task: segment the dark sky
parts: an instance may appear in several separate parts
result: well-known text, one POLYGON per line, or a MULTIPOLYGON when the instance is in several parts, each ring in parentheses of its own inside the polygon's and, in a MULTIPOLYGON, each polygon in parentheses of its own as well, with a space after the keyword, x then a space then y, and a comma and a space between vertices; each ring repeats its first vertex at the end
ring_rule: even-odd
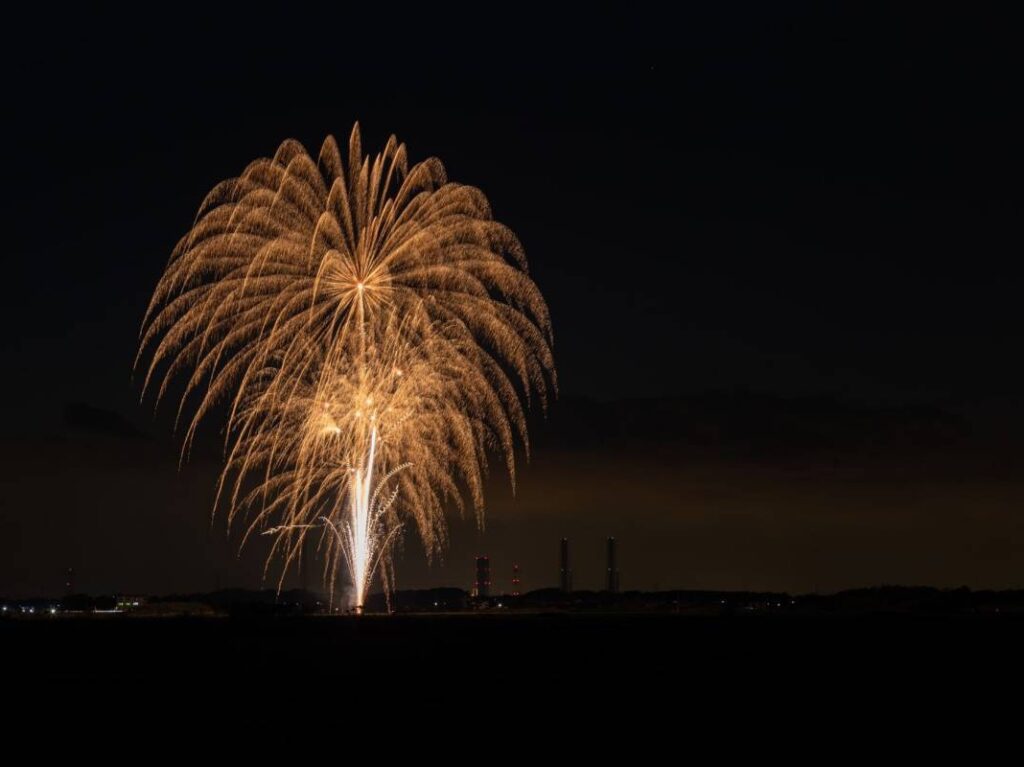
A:
POLYGON ((603 536, 620 538, 624 587, 833 589, 881 582, 1024 586, 1021 317, 1023 122, 1019 113, 1021 61, 1012 23, 971 9, 956 17, 840 6, 714 6, 669 18, 632 3, 615 13, 406 16, 396 9, 358 14, 248 5, 233 14, 177 11, 166 19, 87 9, 26 19, 4 47, 6 161, 4 351, 0 540, 0 594, 59 591, 62 567, 75 566, 84 590, 172 591, 256 584, 259 551, 236 559, 237 540, 208 518, 217 455, 205 453, 178 475, 170 424, 139 403, 131 368, 142 311, 171 250, 208 189, 293 136, 312 148, 360 120, 367 148, 397 133, 415 159, 439 155, 453 179, 483 188, 498 218, 518 232, 553 315, 562 399, 536 430, 538 447, 515 502, 496 484, 486 533, 456 519, 447 560, 429 567, 411 539, 397 567, 400 586, 470 583, 473 552, 490 553, 497 576, 519 560, 527 588, 554 584, 558 537, 573 537, 578 587, 599 586, 603 536))

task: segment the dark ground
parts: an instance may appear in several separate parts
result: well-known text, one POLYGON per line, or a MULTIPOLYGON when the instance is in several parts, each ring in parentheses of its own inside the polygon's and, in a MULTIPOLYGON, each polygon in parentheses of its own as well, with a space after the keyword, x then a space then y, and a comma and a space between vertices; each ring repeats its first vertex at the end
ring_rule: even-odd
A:
POLYGON ((323 616, 247 618, 143 618, 123 616, 0 621, 0 641, 6 657, 19 660, 7 667, 8 677, 44 680, 130 680, 165 683, 253 683, 380 680, 420 683, 482 683, 531 689, 568 679, 576 688, 652 689, 683 681, 688 689, 732 689, 783 683, 814 686, 900 684, 916 690, 970 688, 1009 685, 1020 676, 1024 616, 988 615, 945 617, 882 615, 852 617, 766 616, 706 616, 543 613, 337 617, 323 616))
POLYGON ((66 722, 85 735, 71 743, 106 744, 135 755, 182 749, 186 760, 224 744, 234 759, 241 748, 265 763, 274 752, 290 760, 319 753, 368 753, 445 763, 462 753, 478 764, 545 764, 590 753, 611 764, 702 758, 800 763, 802 755, 828 765, 875 759, 879 753, 914 764, 955 759, 965 764, 1002 763, 1018 732, 1024 616, 986 615, 943 617, 884 615, 849 617, 763 615, 719 617, 569 613, 485 615, 444 615, 175 618, 70 618, 0 621, 0 636, 11 734, 47 729, 39 743, 67 743, 66 722))

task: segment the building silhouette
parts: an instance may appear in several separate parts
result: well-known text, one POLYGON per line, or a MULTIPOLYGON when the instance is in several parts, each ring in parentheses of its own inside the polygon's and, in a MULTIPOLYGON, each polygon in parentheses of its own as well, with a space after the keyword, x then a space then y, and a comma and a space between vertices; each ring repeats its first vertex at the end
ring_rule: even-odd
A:
POLYGON ((486 556, 478 556, 476 559, 476 575, 475 590, 477 597, 486 598, 490 596, 490 573, 489 558, 486 556))
POLYGON ((562 538, 560 545, 560 587, 562 591, 567 593, 572 591, 572 572, 570 567, 569 546, 569 538, 562 538))
POLYGON ((614 594, 618 592, 619 588, 619 573, 617 568, 616 543, 614 536, 607 539, 607 581, 606 585, 607 591, 614 594))

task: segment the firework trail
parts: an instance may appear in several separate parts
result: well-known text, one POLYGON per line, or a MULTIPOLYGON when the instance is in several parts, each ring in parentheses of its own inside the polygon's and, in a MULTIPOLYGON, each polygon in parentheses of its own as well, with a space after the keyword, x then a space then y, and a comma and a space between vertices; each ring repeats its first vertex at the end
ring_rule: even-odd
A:
POLYGON ((256 160, 237 178, 218 184, 204 199, 192 230, 177 244, 143 321, 137 367, 148 356, 143 393, 155 387, 157 403, 170 396, 175 380, 182 383, 177 419, 184 429, 183 458, 188 454, 198 426, 220 402, 228 403, 226 460, 218 495, 231 521, 243 514, 250 520, 244 538, 255 532, 275 536, 267 566, 277 554, 284 558, 281 580, 299 557, 305 535, 319 535, 325 579, 333 586, 343 565, 351 581, 353 605, 361 606, 376 571, 388 589, 389 553, 405 519, 413 523, 430 556, 446 541, 445 506, 470 507, 482 522, 484 478, 490 454, 500 455, 514 483, 514 442, 528 445, 523 405, 535 392, 543 407, 555 381, 549 314, 541 294, 527 274, 523 251, 513 232, 492 219, 485 197, 475 188, 448 182, 441 162, 434 158, 409 167, 405 147, 392 136, 374 159, 362 154, 358 124, 351 134, 346 162, 332 136, 325 141, 315 161, 297 141, 284 141, 273 158, 256 160))

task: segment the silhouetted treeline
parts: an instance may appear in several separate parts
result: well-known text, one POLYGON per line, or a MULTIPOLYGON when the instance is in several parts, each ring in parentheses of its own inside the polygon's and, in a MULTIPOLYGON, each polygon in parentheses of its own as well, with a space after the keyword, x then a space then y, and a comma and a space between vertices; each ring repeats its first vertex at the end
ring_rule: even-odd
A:
POLYGON ((966 587, 951 589, 939 589, 928 587, 882 586, 844 591, 831 595, 802 595, 797 602, 802 611, 811 612, 861 613, 868 612, 907 612, 933 614, 949 614, 979 612, 1024 612, 1024 590, 972 590, 966 587))
POLYGON ((385 612, 390 601, 390 610, 400 612, 457 611, 468 609, 471 605, 469 592, 456 588, 444 587, 424 590, 400 590, 393 593, 387 601, 382 593, 371 594, 368 598, 366 607, 369 612, 385 612))
POLYGON ((278 592, 272 589, 257 590, 237 589, 222 589, 214 592, 166 595, 149 600, 150 605, 186 605, 190 604, 204 605, 218 612, 238 616, 299 615, 321 612, 327 609, 326 598, 322 595, 301 589, 294 589, 278 592))
MULTIPOLYGON (((615 594, 604 591, 575 591, 567 593, 555 588, 535 590, 519 596, 501 595, 478 599, 463 589, 447 588, 396 591, 387 600, 382 593, 371 594, 365 607, 368 613, 405 613, 487 611, 619 612, 624 613, 666 612, 711 616, 756 614, 823 615, 908 614, 931 615, 1024 614, 1024 590, 972 590, 968 588, 940 589, 929 587, 883 586, 842 591, 827 595, 792 595, 780 592, 680 590, 651 592, 631 591, 615 594)), ((341 593, 336 595, 333 606, 325 595, 298 589, 285 591, 229 589, 214 592, 142 597, 137 605, 124 606, 123 598, 79 594, 57 599, 0 600, 7 608, 5 617, 33 615, 109 612, 119 607, 123 612, 152 616, 173 615, 288 616, 345 612, 341 593)))
MULTIPOLYGON (((644 612, 674 612, 707 615, 756 614, 840 614, 905 613, 942 615, 988 613, 1024 613, 1024 590, 974 591, 965 587, 954 589, 923 587, 882 586, 844 591, 828 595, 792 595, 781 592, 679 590, 650 592, 632 591, 615 594, 604 591, 575 591, 567 593, 555 588, 535 590, 519 596, 501 595, 481 599, 459 589, 439 589, 399 592, 392 597, 391 610, 398 612, 449 611, 466 609, 485 610, 546 610, 644 612)), ((384 596, 377 594, 368 601, 368 610, 384 611, 384 596)))

